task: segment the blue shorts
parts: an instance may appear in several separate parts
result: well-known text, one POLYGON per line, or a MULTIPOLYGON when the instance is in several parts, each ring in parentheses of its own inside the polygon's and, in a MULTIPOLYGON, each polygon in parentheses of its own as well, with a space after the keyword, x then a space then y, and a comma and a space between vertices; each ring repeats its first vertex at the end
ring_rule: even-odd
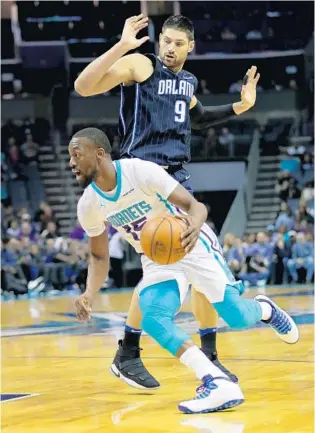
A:
POLYGON ((185 188, 192 194, 193 194, 193 189, 191 184, 190 175, 188 171, 184 168, 182 167, 174 173, 170 174, 175 180, 176 180, 185 188))

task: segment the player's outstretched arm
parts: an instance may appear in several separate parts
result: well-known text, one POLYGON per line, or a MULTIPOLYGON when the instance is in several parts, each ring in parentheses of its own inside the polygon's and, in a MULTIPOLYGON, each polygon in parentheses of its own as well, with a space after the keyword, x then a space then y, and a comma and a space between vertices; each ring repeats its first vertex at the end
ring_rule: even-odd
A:
POLYGON ((93 301, 96 294, 99 291, 107 276, 109 271, 109 260, 108 237, 105 228, 104 231, 101 235, 93 237, 89 237, 89 243, 90 257, 88 269, 88 275, 86 285, 86 291, 76 300, 75 304, 77 312, 77 317, 80 322, 85 322, 89 321, 91 317, 90 315, 93 301))
POLYGON ((256 99, 256 87, 261 74, 257 73, 257 66, 252 66, 247 72, 244 78, 241 94, 241 101, 232 104, 209 107, 206 110, 194 95, 190 107, 190 113, 192 129, 199 130, 205 129, 226 121, 235 115, 239 115, 247 111, 254 106, 256 99))
POLYGON ((134 54, 123 57, 128 51, 137 48, 150 38, 147 36, 137 40, 137 33, 148 26, 148 17, 144 17, 142 13, 141 15, 131 17, 126 20, 120 41, 109 50, 89 64, 81 73, 74 84, 75 90, 82 96, 90 96, 106 92, 115 87, 119 84, 137 81, 135 74, 138 74, 142 67, 141 62, 147 61, 146 57, 140 54, 134 54), (137 73, 134 66, 137 65, 137 73))
POLYGON ((183 186, 179 184, 174 190, 168 198, 168 201, 188 213, 180 217, 182 219, 187 223, 187 229, 182 235, 182 245, 185 249, 186 254, 193 249, 198 239, 200 230, 203 224, 207 218, 208 212, 205 205, 197 201, 183 186))

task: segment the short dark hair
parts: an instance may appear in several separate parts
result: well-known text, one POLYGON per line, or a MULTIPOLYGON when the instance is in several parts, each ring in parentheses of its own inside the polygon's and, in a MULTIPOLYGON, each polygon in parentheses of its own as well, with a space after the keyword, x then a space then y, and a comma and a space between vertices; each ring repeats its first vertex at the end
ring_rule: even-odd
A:
POLYGON ((97 128, 89 127, 81 130, 75 133, 72 138, 82 137, 87 138, 97 147, 103 148, 105 152, 110 154, 112 150, 110 142, 106 134, 101 130, 97 128))
POLYGON ((194 30, 193 23, 187 17, 180 15, 173 15, 168 18, 164 23, 162 28, 162 32, 167 28, 172 28, 177 29, 183 31, 187 34, 189 41, 194 40, 194 30))

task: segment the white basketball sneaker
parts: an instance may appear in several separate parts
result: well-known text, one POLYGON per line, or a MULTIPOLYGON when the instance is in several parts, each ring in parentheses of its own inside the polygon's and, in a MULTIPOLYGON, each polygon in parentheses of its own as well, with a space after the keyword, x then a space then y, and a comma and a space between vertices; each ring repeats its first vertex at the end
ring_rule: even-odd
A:
POLYGON ((203 383, 196 389, 197 395, 194 399, 182 402, 178 406, 179 410, 187 414, 206 413, 220 411, 240 405, 244 402, 244 396, 238 384, 233 382, 228 377, 218 377, 214 378, 210 375, 208 375, 203 378, 203 383))
POLYGON ((270 319, 261 321, 270 325, 275 330, 278 337, 283 341, 289 344, 295 344, 299 339, 299 332, 297 326, 291 317, 274 302, 271 299, 264 295, 259 295, 254 298, 259 302, 267 302, 272 308, 272 314, 270 319))

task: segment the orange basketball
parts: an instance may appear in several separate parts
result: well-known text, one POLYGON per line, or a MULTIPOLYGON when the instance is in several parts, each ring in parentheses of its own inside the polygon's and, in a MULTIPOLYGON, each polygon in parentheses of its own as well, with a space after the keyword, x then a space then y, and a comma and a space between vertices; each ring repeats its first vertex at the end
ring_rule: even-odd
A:
POLYGON ((185 252, 181 245, 181 234, 185 231, 186 227, 185 222, 172 216, 165 215, 153 218, 151 220, 147 221, 141 231, 140 241, 144 254, 153 261, 160 264, 171 264, 180 260, 185 256, 185 252))

